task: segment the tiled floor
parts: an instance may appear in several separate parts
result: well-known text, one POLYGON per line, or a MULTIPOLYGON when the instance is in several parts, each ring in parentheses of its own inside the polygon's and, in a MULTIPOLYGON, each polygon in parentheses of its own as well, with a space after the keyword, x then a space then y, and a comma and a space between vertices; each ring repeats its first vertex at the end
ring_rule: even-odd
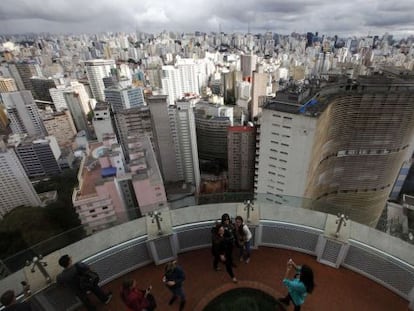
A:
MULTIPOLYGON (((209 249, 198 250, 178 255, 179 264, 184 268, 187 277, 184 286, 187 296, 187 304, 185 310, 192 311, 202 310, 202 305, 219 293, 235 287, 252 286, 263 290, 277 297, 283 296, 286 292, 281 282, 284 274, 287 260, 292 257, 295 262, 309 265, 314 269, 316 287, 312 295, 308 296, 302 310, 335 311, 362 311, 366 310, 385 311, 408 310, 408 302, 387 289, 360 275, 344 268, 337 269, 318 263, 315 257, 297 252, 273 248, 262 247, 252 252, 252 261, 248 264, 237 262, 238 267, 234 269, 236 276, 239 280, 239 284, 233 284, 222 265, 222 271, 215 272, 212 268, 212 257, 209 249)), ((105 306, 97 302, 98 310, 113 311, 127 311, 118 295, 119 289, 124 278, 135 278, 142 289, 151 284, 158 304, 157 311, 179 310, 177 302, 172 306, 167 305, 170 295, 169 290, 163 286, 162 280, 164 266, 148 265, 108 284, 104 288, 113 292, 114 296, 110 304, 105 306)), ((293 310, 292 306, 287 310, 293 310)))

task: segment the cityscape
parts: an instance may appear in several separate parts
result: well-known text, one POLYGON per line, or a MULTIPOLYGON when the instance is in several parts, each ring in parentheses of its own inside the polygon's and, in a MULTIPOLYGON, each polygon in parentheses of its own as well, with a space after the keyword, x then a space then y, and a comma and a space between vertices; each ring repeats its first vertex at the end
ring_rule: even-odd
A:
MULTIPOLYGON (((375 3, 376 17, 370 10, 373 5, 360 1, 334 5, 313 1, 239 3, 200 2, 193 15, 185 1, 144 3, 142 13, 134 3, 128 11, 126 2, 112 8, 111 1, 85 3, 85 12, 79 11, 80 3, 51 3, 48 11, 35 1, 15 5, 10 1, 0 4, 0 218, 0 287, 5 290, 8 281, 34 256, 45 256, 137 221, 150 237, 150 226, 157 225, 158 235, 179 234, 174 224, 181 211, 195 209, 187 224, 205 221, 213 222, 219 218, 197 219, 195 211, 211 205, 212 214, 221 212, 226 204, 246 213, 262 210, 249 226, 257 229, 270 219, 288 223, 290 218, 301 224, 307 213, 320 213, 326 216, 322 231, 335 227, 333 240, 338 241, 338 257, 346 257, 342 229, 352 237, 353 223, 391 239, 409 253, 414 241, 414 21, 410 15, 414 5, 407 1, 392 5, 375 3), (285 211, 276 216, 291 215, 285 218, 263 218, 266 209, 285 211), (358 22, 350 23, 343 15, 354 13, 358 22)), ((414 262, 392 253, 397 259, 405 262, 410 275, 407 293, 414 292, 414 262)), ((95 253, 79 254, 77 260, 86 260, 106 250, 100 247, 95 253)), ((414 305, 413 295, 396 293, 414 305)), ((255 239, 263 239, 261 231, 253 230, 255 239)), ((158 256, 155 245, 155 264, 165 263, 158 256)), ((388 283, 375 275, 374 280, 381 284, 388 283)), ((315 253, 321 248, 319 238, 315 253)))

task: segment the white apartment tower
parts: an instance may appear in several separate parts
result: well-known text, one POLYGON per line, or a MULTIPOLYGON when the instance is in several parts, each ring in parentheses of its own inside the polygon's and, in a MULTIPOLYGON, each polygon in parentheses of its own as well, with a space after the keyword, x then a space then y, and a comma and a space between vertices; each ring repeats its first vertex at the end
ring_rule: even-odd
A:
POLYGON ((267 194, 273 197, 280 197, 278 203, 283 203, 282 196, 292 196, 303 197, 306 185, 306 178, 310 163, 312 146, 313 146, 317 119, 296 113, 298 106, 269 101, 263 108, 258 131, 260 135, 259 147, 256 151, 256 156, 259 160, 256 169, 259 177, 255 179, 255 193, 258 195, 267 194))
POLYGON ((41 201, 27 176, 23 167, 13 149, 14 148, 7 148, 4 142, 0 140, 0 190, 1 194, 0 199, 0 219, 2 217, 13 209, 19 206, 31 206, 33 207, 41 205, 41 201))
POLYGON ((91 87, 92 93, 95 99, 100 101, 104 101, 105 99, 104 91, 105 87, 104 88, 103 78, 111 76, 111 68, 116 68, 114 60, 93 59, 93 60, 85 61, 85 66, 87 74, 88 79, 91 87))
POLYGON ((199 82, 197 76, 197 67, 193 59, 178 59, 174 67, 170 65, 162 67, 162 88, 165 95, 168 95, 168 105, 174 105, 174 101, 183 97, 185 93, 195 94, 199 95, 199 82))
POLYGON ((186 182, 194 185, 198 194, 200 183, 200 174, 197 144, 197 139, 194 112, 195 100, 181 100, 176 102, 176 106, 174 107, 170 106, 169 110, 172 133, 175 147, 176 164, 178 177, 186 182))

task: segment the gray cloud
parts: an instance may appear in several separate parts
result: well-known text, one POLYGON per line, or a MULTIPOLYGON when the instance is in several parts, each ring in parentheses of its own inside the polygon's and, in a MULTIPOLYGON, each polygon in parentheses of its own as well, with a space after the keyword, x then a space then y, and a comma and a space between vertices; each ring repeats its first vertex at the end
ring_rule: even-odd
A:
POLYGON ((357 35, 371 33, 381 34, 385 32, 406 34, 414 32, 414 18, 410 15, 414 10, 414 0, 400 0, 397 4, 380 0, 351 0, 339 2, 324 0, 259 0, 255 1, 239 0, 174 0, 142 0, 138 1, 118 0, 0 0, 0 33, 45 32, 63 32, 80 33, 108 31, 132 31, 137 29, 141 31, 156 32, 163 30, 182 31, 216 31, 220 29, 225 32, 246 31, 249 25, 252 31, 268 30, 282 33, 314 31, 329 34, 357 35))

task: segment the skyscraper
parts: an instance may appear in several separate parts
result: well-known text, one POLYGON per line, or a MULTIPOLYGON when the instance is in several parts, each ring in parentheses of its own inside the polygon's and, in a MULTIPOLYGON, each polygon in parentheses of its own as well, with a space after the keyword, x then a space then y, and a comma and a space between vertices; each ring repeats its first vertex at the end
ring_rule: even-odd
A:
POLYGON ((30 89, 32 92, 33 96, 35 100, 47 101, 52 102, 52 99, 49 90, 56 87, 56 85, 53 79, 48 79, 36 77, 32 77, 31 79, 30 77, 30 89))
POLYGON ((252 120, 258 115, 261 110, 259 106, 259 97, 267 95, 267 85, 269 81, 269 74, 267 74, 263 72, 263 68, 261 66, 257 66, 258 68, 251 74, 253 75, 252 82, 252 98, 250 104, 249 110, 249 114, 250 120, 252 120))
POLYGON ((31 90, 32 85, 31 84, 31 78, 36 76, 41 78, 43 75, 41 69, 39 65, 36 61, 28 60, 17 62, 13 64, 9 64, 10 73, 15 80, 18 87, 20 91, 25 90, 31 90))
POLYGON ((95 99, 99 101, 105 101, 104 88, 105 90, 103 79, 105 77, 109 77, 111 74, 111 68, 115 68, 115 60, 94 59, 94 60, 85 61, 85 67, 87 74, 88 79, 91 87, 92 93, 95 99))
POLYGON ((1 194, 0 199, 0 214, 1 218, 13 209, 19 206, 31 206, 35 207, 41 205, 41 201, 26 174, 23 167, 13 149, 14 148, 7 148, 4 142, 0 139, 0 190, 1 194))
POLYGON ((366 225, 375 226, 380 216, 401 168, 411 157, 413 153, 414 125, 414 73, 405 70, 390 68, 383 68, 383 74, 364 77, 359 77, 355 83, 345 83, 339 86, 326 87, 315 99, 323 106, 327 105, 319 117, 316 132, 316 138, 312 150, 306 189, 304 195, 320 202, 325 202, 348 210, 351 218, 366 225))
POLYGON ((168 112, 167 96, 161 95, 156 96, 147 97, 147 104, 150 109, 153 125, 155 149, 157 150, 160 169, 162 173, 163 177, 166 182, 174 182, 179 180, 179 178, 175 161, 171 161, 171 157, 175 155, 175 148, 170 124, 170 120, 168 112))
POLYGON ((256 132, 254 126, 233 126, 228 128, 228 135, 227 139, 228 145, 228 189, 231 191, 245 191, 252 192, 253 190, 255 165, 255 154, 256 132))
POLYGON ((104 90, 105 97, 107 102, 111 105, 112 110, 114 113, 124 110, 122 109, 127 109, 141 106, 145 105, 143 93, 143 89, 139 87, 130 87, 124 88, 118 85, 104 90))
POLYGON ((197 94, 198 96, 200 86, 197 77, 196 69, 196 65, 192 59, 179 59, 174 67, 169 65, 162 67, 162 88, 165 95, 168 95, 168 104, 173 105, 175 100, 184 97, 184 93, 197 94))
POLYGON ((18 90, 14 79, 12 78, 8 78, 0 77, 0 93, 9 92, 13 92, 18 90))
POLYGON ((9 145, 12 139, 15 151, 29 178, 36 177, 51 176, 61 173, 61 168, 59 167, 58 160, 62 154, 55 137, 51 136, 43 138, 38 138, 26 135, 19 137, 10 137, 9 141, 9 145))
POLYGON ((331 213, 346 212, 351 219, 370 226, 375 226, 382 212, 401 169, 413 154, 414 124, 414 74, 405 70, 385 67, 380 73, 369 76, 361 76, 353 82, 344 79, 316 87, 311 84, 310 88, 301 92, 294 103, 290 99, 295 95, 290 92, 282 93, 266 104, 266 111, 262 115, 260 133, 260 150, 257 193, 271 193, 277 195, 289 195, 308 198, 329 208, 331 213))
POLYGON ((33 135, 39 135, 43 136, 47 135, 47 133, 38 111, 37 107, 30 91, 19 91, 21 92, 1 93, 1 95, 4 103, 10 120, 10 127, 13 133, 17 134, 20 133, 27 133, 33 135))
POLYGON ((299 109, 301 99, 296 95, 281 91, 277 93, 277 97, 267 101, 263 108, 258 129, 259 135, 258 149, 256 154, 258 158, 257 168, 257 177, 255 183, 255 193, 260 194, 268 194, 272 197, 277 198, 276 203, 283 203, 282 196, 293 196, 302 197, 305 191, 307 173, 310 161, 310 151, 313 145, 315 129, 317 120, 311 117, 297 113, 299 109))
POLYGON ((85 112, 82 105, 80 96, 77 92, 73 91, 65 91, 64 96, 66 101, 74 123, 77 131, 84 131, 89 139, 93 138, 93 134, 91 130, 88 125, 85 112))
POLYGON ((154 137, 150 110, 148 106, 141 106, 137 107, 128 109, 124 109, 121 111, 114 114, 115 123, 116 127, 117 135, 119 139, 125 155, 127 159, 129 159, 128 148, 127 149, 128 141, 128 137, 132 136, 139 137, 148 136, 152 141, 154 137))
POLYGON ((114 130, 112 125, 112 121, 110 112, 110 108, 108 104, 103 102, 99 102, 95 107, 94 111, 94 115, 92 119, 92 124, 98 141, 102 142, 103 140, 103 136, 106 134, 114 134, 114 130))
POLYGON ((64 111, 51 114, 45 117, 43 120, 45 127, 49 135, 55 137, 60 148, 71 148, 72 143, 77 132, 73 121, 70 113, 68 110, 64 110, 64 111))
POLYGON ((195 99, 189 99, 187 100, 177 100, 175 106, 170 106, 169 110, 172 133, 175 149, 175 162, 176 162, 178 178, 195 186, 197 192, 199 191, 200 185, 200 172, 198 155, 196 130, 194 113, 195 99))

